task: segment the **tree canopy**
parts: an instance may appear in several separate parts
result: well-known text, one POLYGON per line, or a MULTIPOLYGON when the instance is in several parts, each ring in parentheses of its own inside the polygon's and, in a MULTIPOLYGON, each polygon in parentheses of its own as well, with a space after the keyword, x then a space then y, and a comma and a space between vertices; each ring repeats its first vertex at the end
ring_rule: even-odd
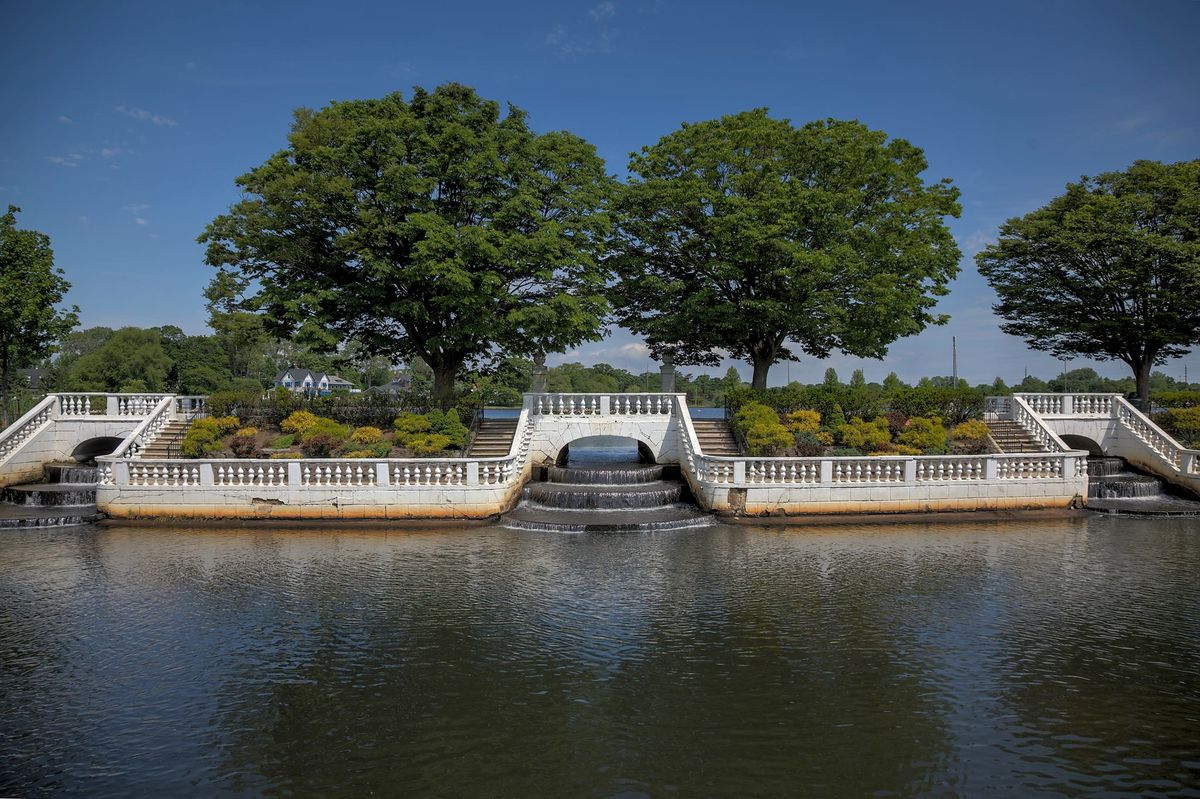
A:
POLYGON ((1106 173, 1068 184, 1065 193, 1024 217, 1010 219, 1001 227, 999 241, 977 255, 979 269, 1000 297, 993 309, 1006 320, 1000 329, 1024 338, 1031 348, 1063 356, 1081 355, 1101 360, 1120 359, 1132 369, 1143 405, 1149 398, 1151 366, 1182 355, 1200 341, 1200 160, 1170 164, 1138 160, 1127 171, 1106 173))
POLYGON ((458 370, 494 360, 501 352, 518 357, 559 350, 599 337, 607 307, 599 255, 610 226, 606 209, 615 184, 592 145, 567 132, 536 134, 528 128, 525 112, 510 105, 502 116, 500 106, 460 84, 446 84, 430 92, 417 88, 407 102, 398 92, 379 99, 335 102, 318 111, 298 109, 286 148, 236 180, 246 197, 210 224, 199 240, 207 245, 207 262, 240 279, 252 292, 242 307, 262 312, 272 332, 332 346, 349 339, 396 362, 420 356, 433 368, 437 395, 446 404, 458 370))
POLYGON ((854 121, 825 120, 798 127, 760 109, 686 126, 630 157, 631 179, 619 202, 619 242, 614 262, 620 274, 613 301, 620 324, 646 337, 653 354, 671 353, 679 364, 718 364, 724 352, 753 363, 753 386, 765 387, 769 366, 780 360, 798 360, 799 352, 821 358, 836 350, 862 357, 882 357, 895 339, 919 333, 926 325, 946 321, 931 311, 958 269, 959 251, 942 219, 959 214, 958 192, 947 179, 927 185, 920 177, 927 165, 921 149, 854 121))
POLYGON ((31 366, 48 355, 54 347, 77 323, 78 308, 57 309, 71 285, 55 267, 53 253, 48 236, 38 231, 17 229, 16 216, 20 209, 11 205, 0 219, 0 317, 0 421, 5 428, 10 421, 9 400, 13 375, 17 369, 31 366))

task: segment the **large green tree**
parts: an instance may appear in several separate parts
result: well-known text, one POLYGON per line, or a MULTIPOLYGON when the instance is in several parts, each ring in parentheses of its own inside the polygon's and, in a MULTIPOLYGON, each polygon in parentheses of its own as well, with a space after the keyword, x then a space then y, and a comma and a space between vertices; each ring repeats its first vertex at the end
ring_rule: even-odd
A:
POLYGON ((55 268, 53 254, 48 236, 38 231, 17 229, 16 216, 20 209, 10 204, 6 214, 0 217, 0 428, 10 424, 9 399, 16 370, 33 365, 51 352, 56 342, 64 338, 77 323, 77 308, 58 308, 70 286, 60 270, 55 268))
POLYGON ((167 389, 169 376, 174 363, 166 351, 162 334, 158 329, 127 327, 117 330, 99 346, 71 362, 66 370, 65 383, 68 390, 113 392, 124 391, 163 391, 167 389))
POLYGON ((1034 212, 1007 221, 1001 228, 999 241, 976 256, 979 269, 1000 297, 994 309, 1004 320, 1001 330, 1025 338, 1031 348, 1065 356, 1124 361, 1132 370, 1143 408, 1148 401, 1152 366, 1185 354, 1200 341, 1200 160, 1171 164, 1139 160, 1124 172, 1110 172, 1068 184, 1065 193, 1034 212))
POLYGON ((297 110, 287 147, 236 180, 245 198, 211 223, 202 236, 208 263, 247 281, 253 292, 243 307, 261 312, 272 331, 333 348, 346 339, 357 341, 371 352, 399 361, 420 357, 434 370, 436 396, 448 404, 456 375, 465 365, 484 365, 505 353, 519 356, 561 350, 599 337, 607 307, 599 255, 610 226, 605 210, 615 183, 591 144, 567 132, 533 133, 522 110, 481 98, 469 87, 448 83, 431 92, 418 88, 407 101, 398 92, 379 99, 332 103, 321 111, 297 110))
POLYGON ((943 217, 959 215, 958 191, 946 180, 926 185, 920 177, 927 164, 921 149, 852 121, 827 120, 796 127, 759 109, 683 127, 631 157, 629 168, 633 176, 620 201, 620 237, 614 261, 621 276, 613 297, 620 324, 644 336, 656 357, 669 351, 679 364, 717 364, 726 352, 753 365, 752 386, 765 388, 769 367, 780 360, 797 360, 799 351, 822 359, 837 350, 862 357, 883 357, 890 342, 946 320, 931 310, 958 268, 959 253, 943 217))

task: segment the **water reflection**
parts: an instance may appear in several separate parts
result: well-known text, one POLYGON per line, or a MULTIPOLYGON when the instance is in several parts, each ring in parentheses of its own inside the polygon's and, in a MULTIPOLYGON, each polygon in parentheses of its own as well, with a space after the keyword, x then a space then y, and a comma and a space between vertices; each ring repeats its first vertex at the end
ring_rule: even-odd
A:
POLYGON ((987 786, 1007 795, 1040 789, 1067 795, 1180 790, 1197 782, 1200 745, 1200 522, 1095 518, 1083 520, 787 530, 722 527, 640 535, 550 535, 489 528, 398 532, 358 528, 187 530, 122 527, 7 533, 0 548, 0 794, 244 793, 511 795, 969 794, 987 786))

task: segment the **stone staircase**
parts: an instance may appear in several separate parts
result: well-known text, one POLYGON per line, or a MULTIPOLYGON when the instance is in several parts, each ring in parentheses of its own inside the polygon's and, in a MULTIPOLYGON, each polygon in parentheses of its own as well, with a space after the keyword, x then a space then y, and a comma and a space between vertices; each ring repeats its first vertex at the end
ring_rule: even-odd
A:
POLYGON ((737 456, 742 454, 739 449, 728 422, 724 420, 711 420, 693 419, 692 424, 700 444, 701 451, 704 455, 723 456, 737 456))
POLYGON ((179 452, 171 453, 167 449, 173 441, 177 445, 182 442, 183 434, 192 421, 184 419, 176 419, 168 422, 161 428, 156 436, 138 453, 138 457, 149 459, 164 459, 172 457, 179 457, 179 452))
POLYGON ((508 456, 517 427, 518 418, 504 419, 494 419, 484 418, 481 423, 466 453, 469 457, 503 457, 508 456))
POLYGON ((1048 451, 1044 446, 1018 423, 1011 420, 988 420, 986 423, 989 428, 992 439, 1002 453, 1026 452, 1044 452, 1048 451))

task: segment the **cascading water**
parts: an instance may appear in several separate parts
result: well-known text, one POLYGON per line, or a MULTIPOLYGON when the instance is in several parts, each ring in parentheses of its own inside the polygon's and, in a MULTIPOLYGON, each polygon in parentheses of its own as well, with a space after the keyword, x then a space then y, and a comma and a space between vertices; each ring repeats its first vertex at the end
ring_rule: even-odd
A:
POLYGON ((504 525, 518 529, 563 532, 597 532, 667 530, 709 525, 713 519, 686 500, 685 487, 679 480, 666 479, 664 466, 623 463, 606 463, 597 455, 591 459, 571 460, 574 465, 549 467, 546 482, 531 483, 524 490, 521 505, 503 518, 504 525))
POLYGON ((100 517, 95 508, 98 475, 96 467, 73 464, 47 464, 44 469, 46 482, 12 486, 0 490, 0 527, 39 527, 76 525, 94 521, 100 517))
POLYGON ((1111 513, 1120 513, 1140 515, 1200 515, 1200 502, 1165 493, 1163 479, 1130 470, 1124 459, 1115 457, 1094 457, 1088 459, 1088 509, 1111 513))

